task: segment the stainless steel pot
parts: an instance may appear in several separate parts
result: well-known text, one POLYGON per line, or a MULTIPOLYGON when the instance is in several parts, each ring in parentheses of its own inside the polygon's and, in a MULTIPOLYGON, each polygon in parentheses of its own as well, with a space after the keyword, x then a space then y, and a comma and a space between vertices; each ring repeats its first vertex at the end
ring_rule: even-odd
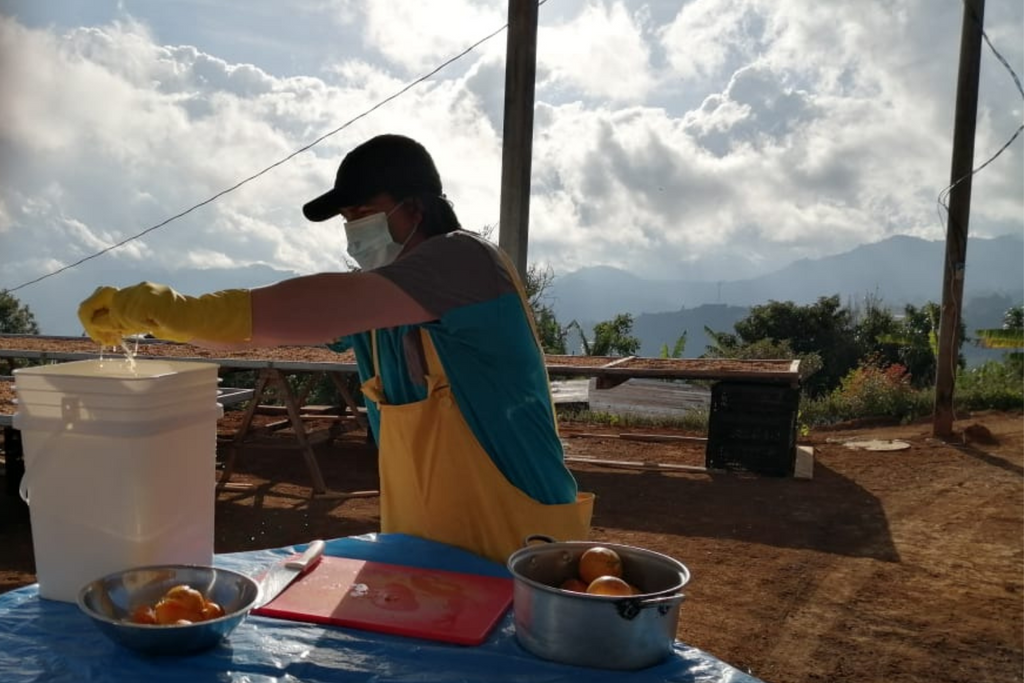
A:
POLYGON ((526 649, 541 658, 569 664, 610 669, 638 669, 658 663, 672 652, 684 587, 691 578, 688 569, 675 559, 650 550, 618 544, 580 541, 558 542, 544 536, 530 536, 525 546, 511 555, 506 565, 514 577, 513 611, 517 641, 526 649), (594 545, 614 549, 622 559, 624 577, 642 591, 638 596, 620 597, 570 592, 557 587, 565 580, 576 575, 579 557, 594 545))

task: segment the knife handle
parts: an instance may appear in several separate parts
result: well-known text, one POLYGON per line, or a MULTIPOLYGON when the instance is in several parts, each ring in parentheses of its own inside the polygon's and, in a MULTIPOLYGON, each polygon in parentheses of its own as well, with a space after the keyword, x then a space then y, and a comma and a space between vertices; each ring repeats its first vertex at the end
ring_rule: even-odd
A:
POLYGON ((285 563, 285 566, 291 569, 305 570, 311 564, 321 557, 325 548, 325 541, 317 539, 311 542, 307 548, 300 556, 285 563))

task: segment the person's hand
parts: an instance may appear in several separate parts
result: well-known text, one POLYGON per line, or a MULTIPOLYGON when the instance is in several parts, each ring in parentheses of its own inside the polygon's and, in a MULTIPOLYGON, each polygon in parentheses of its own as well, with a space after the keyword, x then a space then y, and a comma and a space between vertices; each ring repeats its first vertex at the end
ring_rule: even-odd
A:
POLYGON ((249 341, 252 334, 250 293, 243 289, 226 290, 196 297, 183 295, 164 285, 145 282, 121 289, 101 287, 79 305, 78 315, 88 335, 102 345, 117 345, 125 335, 150 333, 159 338, 173 341, 186 342, 194 339, 227 344, 249 341))
POLYGON ((106 286, 97 288, 93 294, 80 304, 78 311, 79 318, 88 336, 103 346, 117 346, 123 337, 134 333, 117 329, 110 320, 109 311, 113 295, 118 289, 106 286))

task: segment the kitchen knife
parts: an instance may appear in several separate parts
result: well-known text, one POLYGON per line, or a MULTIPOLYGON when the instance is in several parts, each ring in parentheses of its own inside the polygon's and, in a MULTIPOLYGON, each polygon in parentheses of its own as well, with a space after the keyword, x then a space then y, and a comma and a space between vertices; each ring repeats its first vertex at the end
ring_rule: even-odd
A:
POLYGON ((260 582, 260 597, 256 607, 261 607, 270 602, 289 586, 293 580, 303 573, 319 560, 324 551, 325 545, 324 540, 314 540, 298 558, 290 558, 273 565, 267 572, 260 582))

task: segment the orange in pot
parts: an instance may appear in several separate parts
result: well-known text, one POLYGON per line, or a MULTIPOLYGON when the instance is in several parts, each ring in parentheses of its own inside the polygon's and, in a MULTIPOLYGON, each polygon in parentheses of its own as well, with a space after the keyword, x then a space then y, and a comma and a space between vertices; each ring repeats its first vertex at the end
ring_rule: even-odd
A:
POLYGON ((627 582, 620 578, 615 576, 600 576, 593 580, 588 586, 586 592, 590 594, 617 596, 628 596, 633 595, 633 589, 627 582))
POLYGON ((580 556, 578 573, 581 580, 589 586, 597 578, 607 576, 621 578, 623 573, 621 558, 613 549, 601 546, 595 546, 588 549, 580 556))
POLYGON ((559 589, 583 593, 587 592, 588 585, 579 579, 577 578, 568 578, 560 584, 559 589))

